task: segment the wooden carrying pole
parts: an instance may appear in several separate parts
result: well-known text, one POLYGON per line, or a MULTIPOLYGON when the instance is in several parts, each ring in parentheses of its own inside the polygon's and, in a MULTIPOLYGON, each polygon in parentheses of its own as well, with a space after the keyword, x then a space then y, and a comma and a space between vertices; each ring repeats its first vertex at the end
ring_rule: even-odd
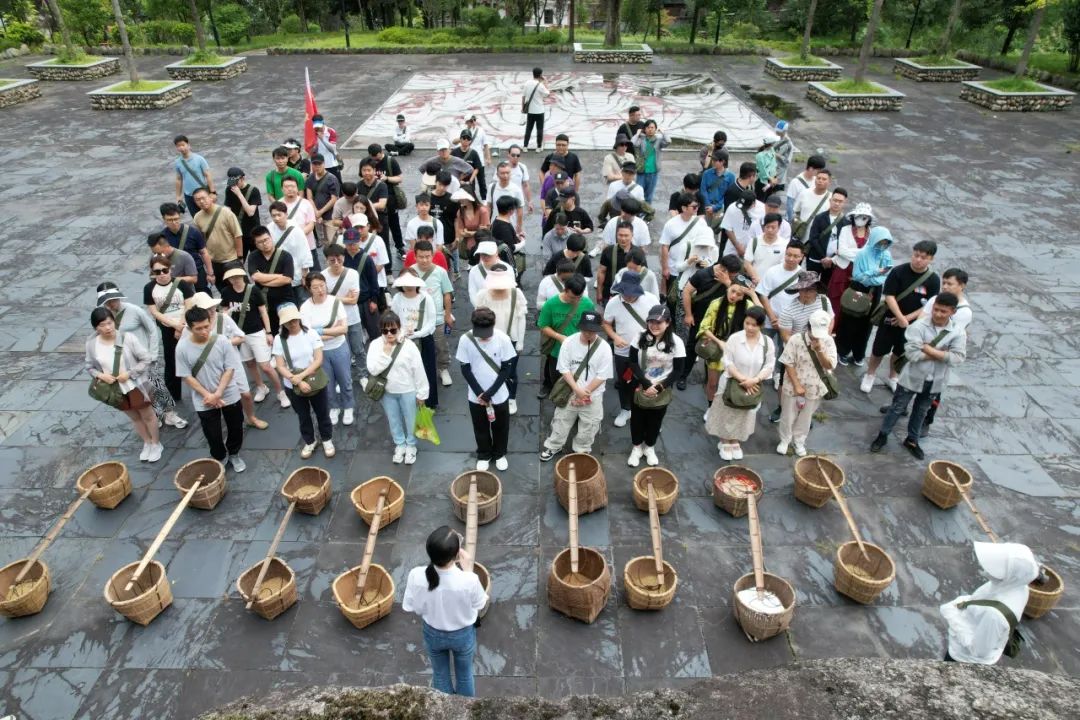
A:
POLYGON ((763 597, 764 585, 763 553, 759 519, 757 507, 756 494, 752 492, 747 495, 748 505, 748 515, 751 543, 752 562, 755 580, 755 586, 759 598, 763 597))
POLYGON ((966 490, 959 482, 955 476, 951 468, 946 467, 948 477, 962 497, 974 515, 980 527, 994 543, 999 542, 999 538, 991 529, 971 499, 966 490))
POLYGON ((386 502, 390 482, 380 492, 371 522, 362 560, 358 574, 354 600, 354 607, 360 607, 368 573, 374 552, 382 515, 386 502))
POLYGON ((826 472, 824 467, 819 459, 817 463, 822 478, 827 482, 833 495, 837 501, 864 558, 869 562, 870 559, 854 519, 850 512, 845 499, 841 494, 836 486, 826 472))
POLYGON ((12 583, 16 585, 22 581, 47 548, 58 536, 62 529, 101 481, 99 476, 98 481, 89 487, 69 506, 67 510, 35 548, 12 583))
POLYGON ((664 564, 662 552, 661 538, 659 517, 654 486, 651 481, 647 484, 649 511, 650 531, 657 583, 659 587, 663 587, 665 582, 664 575, 664 564))
POLYGON ((478 493, 476 475, 471 475, 468 497, 467 514, 464 549, 467 557, 460 565, 462 570, 466 572, 472 572, 474 563, 477 540, 478 514, 478 493))
POLYGON ((579 539, 578 516, 578 503, 575 466, 571 462, 568 469, 568 508, 569 537, 571 564, 571 573, 576 576, 579 572, 579 539))
POLYGON ((282 539, 289 521, 296 507, 296 502, 294 499, 289 505, 284 517, 279 526, 266 555, 261 565, 260 570, 246 605, 246 609, 251 609, 258 596, 274 555, 279 544, 282 539))
POLYGON ((149 565, 156 553, 200 486, 205 476, 200 474, 184 496, 156 537, 148 550, 133 573, 129 581, 125 587, 123 592, 129 592, 149 565))

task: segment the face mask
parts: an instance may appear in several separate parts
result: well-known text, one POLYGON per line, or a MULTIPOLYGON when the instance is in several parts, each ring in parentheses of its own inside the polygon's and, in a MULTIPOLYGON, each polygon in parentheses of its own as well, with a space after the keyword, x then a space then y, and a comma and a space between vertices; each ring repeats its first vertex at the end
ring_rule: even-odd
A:
POLYGON ((858 227, 864 227, 869 223, 869 219, 863 216, 859 216, 854 219, 854 224, 858 227))

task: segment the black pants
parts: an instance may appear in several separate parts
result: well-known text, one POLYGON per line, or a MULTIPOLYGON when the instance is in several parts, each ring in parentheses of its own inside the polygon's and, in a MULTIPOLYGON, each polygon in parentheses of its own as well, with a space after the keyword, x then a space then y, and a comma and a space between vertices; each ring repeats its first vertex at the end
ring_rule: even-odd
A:
POLYGON ((871 327, 869 316, 857 317, 852 316, 842 311, 842 315, 836 337, 837 352, 839 357, 851 355, 853 360, 860 361, 865 358, 871 327))
POLYGON ((310 250, 313 263, 312 267, 309 272, 321 272, 321 265, 319 259, 319 251, 317 247, 310 250))
POLYGON ((481 200, 486 200, 487 196, 486 169, 483 165, 477 169, 476 177, 477 189, 481 200))
POLYGON ((495 422, 489 422, 486 408, 477 403, 470 402, 469 406, 472 423, 477 446, 477 460, 493 460, 506 456, 508 449, 509 427, 509 414, 508 403, 504 402, 493 406, 495 411, 495 422))
MULTIPOLYGON (((402 231, 400 221, 399 212, 395 210, 387 213, 388 224, 391 237, 395 248, 399 251, 404 252, 404 244, 402 231)), ((387 268, 388 273, 393 268, 387 268)))
POLYGON ((541 358, 543 366, 543 388, 549 390, 552 388, 559 376, 557 369, 558 358, 549 355, 545 355, 541 358))
MULTIPOLYGON (((684 361, 683 372, 680 379, 684 381, 688 378, 694 368, 697 358, 695 345, 698 331, 697 325, 686 324, 686 330, 685 347, 686 357, 684 361)), ((700 316, 695 313, 695 320, 700 316)))
POLYGON ((526 127, 523 146, 527 149, 533 128, 535 125, 537 137, 537 149, 543 147, 543 139, 544 121, 545 117, 544 113, 529 113, 527 116, 526 127))
POLYGON ((176 375, 175 352, 178 341, 175 336, 173 328, 158 326, 162 341, 162 348, 164 359, 164 382, 171 396, 178 404, 181 400, 182 394, 182 382, 176 375))
POLYGON ((195 287, 197 291, 205 292, 211 295, 208 283, 205 266, 201 263, 196 263, 197 277, 195 287))
POLYGON ((208 442, 211 456, 218 461, 224 461, 227 456, 236 456, 242 448, 244 416, 240 400, 220 408, 213 408, 197 412, 204 436, 208 442), (222 433, 222 420, 224 420, 226 435, 224 439, 222 433))
POLYGON ((663 419, 667 410, 667 406, 648 409, 637 406, 633 406, 630 422, 632 443, 636 446, 643 444, 650 447, 655 446, 661 429, 663 419))
POLYGON ((394 142, 386 144, 385 149, 390 152, 395 152, 401 155, 408 155, 412 153, 415 147, 413 143, 405 142, 407 143, 399 143, 394 142))
MULTIPOLYGON (((359 311, 364 328, 369 340, 373 340, 381 336, 380 321, 380 312, 377 306, 375 311, 371 311, 368 304, 371 300, 358 302, 359 311)), ((378 299, 373 299, 376 303, 378 306, 378 299)))
POLYGON ((618 393, 620 408, 622 410, 631 410, 634 391, 637 385, 637 380, 631 376, 628 382, 624 381, 624 377, 628 374, 627 372, 630 367, 630 358, 617 355, 613 355, 613 366, 615 385, 618 393))
POLYGON ((429 335, 419 339, 419 347, 422 360, 429 385, 429 394, 424 406, 432 409, 437 409, 438 405, 437 358, 437 352, 433 335, 429 335))
POLYGON ((325 388, 313 396, 307 397, 296 394, 291 387, 285 389, 294 411, 298 416, 300 431, 303 441, 307 446, 316 442, 312 413, 318 426, 320 440, 324 442, 332 439, 332 425, 329 417, 328 394, 325 388))

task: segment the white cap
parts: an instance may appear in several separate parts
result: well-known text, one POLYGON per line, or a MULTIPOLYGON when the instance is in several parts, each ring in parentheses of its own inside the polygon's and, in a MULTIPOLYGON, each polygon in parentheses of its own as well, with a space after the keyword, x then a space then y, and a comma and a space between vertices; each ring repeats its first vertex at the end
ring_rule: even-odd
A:
POLYGON ((460 188, 452 194, 450 199, 455 202, 459 202, 463 200, 471 202, 475 202, 475 198, 467 191, 460 188))
POLYGON ((195 307, 206 309, 216 308, 220 305, 221 301, 219 298, 214 298, 205 292, 198 292, 193 295, 193 302, 195 307))
POLYGON ((813 312, 809 318, 810 336, 817 339, 822 339, 828 336, 829 327, 831 322, 831 317, 828 312, 822 309, 818 309, 813 312))
POLYGON ((411 272, 405 272, 393 281, 393 287, 397 288, 410 287, 419 288, 424 286, 424 283, 421 279, 411 272))
POLYGON ((367 227, 369 223, 366 214, 362 213, 355 213, 348 216, 350 222, 352 227, 367 227))
POLYGON ((436 145, 436 149, 440 151, 446 149, 450 149, 450 142, 446 139, 439 139, 436 145))
POLYGON ((484 255, 493 256, 498 254, 498 245, 493 241, 483 241, 477 244, 476 251, 477 255, 484 255))

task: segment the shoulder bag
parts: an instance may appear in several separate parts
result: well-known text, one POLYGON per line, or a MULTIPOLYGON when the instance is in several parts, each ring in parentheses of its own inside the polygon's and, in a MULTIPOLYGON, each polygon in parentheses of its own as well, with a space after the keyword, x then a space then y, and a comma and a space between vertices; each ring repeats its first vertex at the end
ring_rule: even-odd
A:
POLYGON ((537 80, 535 85, 527 100, 522 103, 521 110, 521 114, 522 116, 520 124, 524 125, 526 121, 526 117, 528 114, 529 107, 540 85, 539 79, 537 80))
MULTIPOLYGON (((213 333, 210 337, 196 361, 191 370, 190 377, 197 380, 197 376, 203 367, 219 336, 213 333)), ((221 315, 219 314, 218 319, 221 320, 221 315)))
MULTIPOLYGON (((758 383, 757 391, 753 393, 749 392, 733 377, 729 377, 723 392, 722 399, 725 405, 730 408, 742 410, 756 409, 760 404, 763 396, 762 383, 758 383)), ((764 368, 766 363, 769 340, 766 336, 762 335, 763 343, 763 358, 760 370, 764 368)))
MULTIPOLYGON (((569 384, 560 373, 547 397, 553 402, 556 407, 561 408, 566 407, 574 394, 569 384)), ((587 352, 578 368, 574 374, 574 380, 577 382, 587 367, 595 351, 599 345, 600 340, 596 339, 591 343, 587 352)))
POLYGON ((254 282, 249 282, 245 289, 241 303, 241 310, 237 322, 238 327, 243 331, 245 321, 248 313, 250 298, 254 286, 254 282))
MULTIPOLYGON (((679 285, 677 276, 673 276, 669 281, 669 286, 666 298, 668 305, 674 306, 679 303, 679 285)), ((670 252, 672 248, 684 240, 684 239, 695 226, 700 216, 695 216, 681 234, 670 243, 668 247, 670 252)), ((687 246, 685 258, 689 258, 690 247, 687 246)))
POLYGON ((1004 616, 1009 626, 1009 635, 1002 653, 1009 657, 1016 657, 1019 653, 1024 639, 1017 629, 1018 620, 1009 607, 1000 601, 984 599, 982 600, 970 600, 957 603, 957 607, 962 610, 970 606, 980 606, 993 608, 1004 616))
POLYGON ((178 279, 173 279, 169 289, 163 301, 156 306, 159 312, 164 313, 170 304, 178 288, 180 280, 178 279))
MULTIPOLYGON (((723 354, 723 349, 718 342, 713 342, 708 336, 703 335, 697 338, 694 347, 695 353, 702 358, 708 363, 713 363, 721 361, 723 354)), ((718 306, 717 317, 712 331, 715 337, 723 320, 718 306)), ((715 285, 723 287, 720 282, 715 285)))
POLYGON ((801 238, 820 210, 825 201, 830 197, 830 193, 826 193, 809 216, 805 219, 801 219, 796 223, 792 229, 792 237, 801 238))
POLYGON ((822 399, 827 401, 835 399, 839 394, 839 382, 833 373, 824 369, 810 343, 808 339, 804 336, 803 340, 814 366, 820 380, 825 387, 826 391, 822 399))
MULTIPOLYGON (((292 389, 294 393, 302 397, 311 397, 317 394, 321 391, 328 385, 329 379, 321 365, 314 373, 301 379, 309 385, 309 392, 301 392, 295 384, 292 389)), ((296 374, 300 371, 293 366, 289 349, 287 338, 282 337, 281 341, 283 353, 287 366, 290 368, 292 373, 296 374)))
POLYGON ((292 230, 296 227, 290 224, 282 233, 278 240, 275 244, 275 249, 281 248, 292 230))
MULTIPOLYGON (((571 307, 563 321, 556 329, 557 334, 565 334, 565 330, 568 328, 577 312, 581 300, 577 300, 571 307)), ((540 346, 540 350, 543 355, 549 355, 554 348, 558 341, 546 335, 542 334, 540 346)))
MULTIPOLYGON (((125 400, 125 396, 118 381, 108 384, 96 377, 91 380, 88 390, 89 396, 98 401, 118 409, 122 406, 125 400)), ((119 374, 123 347, 118 333, 114 345, 114 355, 111 373, 114 378, 119 374)))
POLYGON ((865 292, 857 290, 849 285, 844 291, 841 296, 841 307, 843 312, 847 315, 856 318, 864 317, 870 314, 873 303, 873 296, 872 292, 865 292))
POLYGON ((212 234, 219 218, 222 208, 219 206, 214 210, 209 223, 205 231, 203 231, 204 239, 208 241, 212 234))
POLYGON ((800 273, 796 272, 780 285, 768 293, 767 298, 769 301, 796 281, 800 273))
POLYGON ((403 346, 404 340, 399 340, 391 354, 389 363, 383 371, 368 378, 368 382, 364 391, 367 397, 373 401, 380 401, 384 395, 389 373, 393 366, 403 346))
MULTIPOLYGON (((898 303, 909 295, 929 277, 933 273, 932 269, 928 269, 893 299, 898 303)), ((888 311, 888 307, 884 299, 884 293, 877 309, 876 307, 870 316, 871 323, 875 325, 882 321, 888 311)))
MULTIPOLYGON (((654 409, 663 408, 670 404, 672 400, 673 394, 670 387, 665 387, 654 396, 650 397, 644 394, 644 389, 639 385, 635 391, 633 397, 633 404, 643 409, 654 409)), ((647 348, 641 349, 641 356, 640 365, 644 369, 647 363, 647 348)))
POLYGON ((181 164, 191 177, 191 178, 197 182, 200 187, 205 187, 206 185, 205 177, 201 173, 197 174, 196 173, 182 156, 178 158, 181 164))
MULTIPOLYGON (((897 373, 901 372, 904 367, 908 363, 908 359, 905 353, 893 358, 893 367, 897 373)), ((947 329, 940 331, 929 343, 931 347, 935 347, 951 332, 947 329)))

